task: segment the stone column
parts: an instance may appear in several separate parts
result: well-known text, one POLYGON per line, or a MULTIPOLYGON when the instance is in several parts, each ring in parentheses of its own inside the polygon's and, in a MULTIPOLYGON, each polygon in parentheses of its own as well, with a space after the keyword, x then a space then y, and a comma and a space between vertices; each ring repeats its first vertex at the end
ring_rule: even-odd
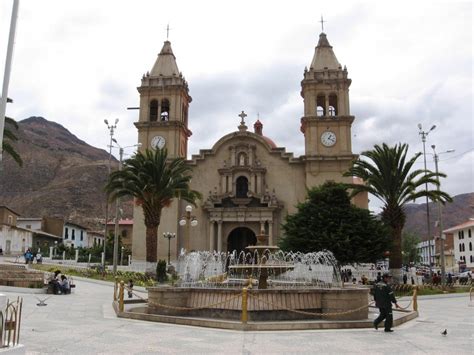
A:
POLYGON ((79 254, 79 249, 76 249, 75 252, 75 262, 78 262, 79 254))
POLYGON ((217 251, 220 252, 222 251, 222 221, 218 221, 218 230, 217 235, 218 233, 217 240, 217 251))
POLYGON ((264 234, 265 230, 265 223, 264 221, 260 221, 260 229, 259 234, 263 234, 264 234), (262 232, 263 230, 263 233, 262 232))
POLYGON ((62 258, 62 260, 65 260, 65 251, 63 251, 62 258))
POLYGON ((274 245, 273 238, 273 222, 272 220, 268 222, 269 226, 269 230, 268 235, 269 233, 268 241, 269 239, 269 245, 272 246, 274 245))
POLYGON ((326 93, 325 98, 325 115, 328 116, 329 116, 329 97, 326 93))
POLYGON ((49 247, 50 252, 49 256, 52 260, 53 256, 53 253, 54 247, 49 247))
POLYGON ((210 231, 210 250, 211 252, 215 250, 215 234, 214 221, 210 221, 209 229, 210 231))

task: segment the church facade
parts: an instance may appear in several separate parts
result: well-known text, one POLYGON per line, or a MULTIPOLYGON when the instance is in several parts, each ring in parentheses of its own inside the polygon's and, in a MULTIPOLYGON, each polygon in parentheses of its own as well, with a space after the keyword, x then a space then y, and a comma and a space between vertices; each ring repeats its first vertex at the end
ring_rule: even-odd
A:
MULTIPOLYGON (((226 251, 241 250, 250 244, 256 244, 256 235, 264 231, 271 245, 277 245, 282 235, 281 225, 287 215, 296 212, 296 205, 305 199, 307 189, 330 180, 351 183, 353 178, 341 176, 358 156, 352 153, 351 127, 355 117, 350 114, 349 95, 350 80, 346 68, 340 65, 325 34, 321 32, 309 70, 305 67, 301 88, 305 115, 300 119, 301 129, 305 143, 305 155, 296 158, 263 134, 263 124, 258 120, 252 125, 246 121, 246 113, 240 112, 241 121, 236 131, 224 135, 209 149, 202 149, 187 162, 193 169, 191 188, 202 193, 203 197, 191 211, 186 212, 187 202, 176 200, 164 210, 158 232, 158 259, 166 259, 168 252, 168 240, 162 237, 164 233, 174 233, 177 237, 170 240, 171 259, 175 259, 181 249, 226 251)), ((139 121, 135 123, 141 148, 167 148, 170 157, 187 157, 187 144, 192 134, 188 127, 188 110, 192 101, 187 83, 177 66, 170 42, 166 40, 151 71, 144 74, 138 91, 140 95, 139 121)), ((133 262, 145 261, 145 229, 141 207, 135 207, 132 252, 133 262)), ((368 208, 367 195, 357 195, 353 202, 360 207, 368 208)))

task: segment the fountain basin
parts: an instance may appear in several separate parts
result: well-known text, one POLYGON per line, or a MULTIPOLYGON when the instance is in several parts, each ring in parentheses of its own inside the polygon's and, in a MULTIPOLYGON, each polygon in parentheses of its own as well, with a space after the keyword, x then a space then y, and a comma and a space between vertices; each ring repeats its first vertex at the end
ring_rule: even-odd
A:
MULTIPOLYGON (((273 289, 248 289, 248 319, 256 321, 320 319, 339 320, 366 320, 368 316, 368 288, 341 288, 319 289, 314 288, 302 289, 273 289), (315 316, 291 312, 287 309, 318 313, 330 313, 330 315, 315 316), (350 313, 342 313, 363 307, 364 308, 350 313)), ((236 320, 240 319, 242 310, 242 292, 238 289, 203 288, 167 287, 149 287, 148 292, 148 313, 164 315, 236 320), (179 307, 191 308, 185 311, 179 307)))

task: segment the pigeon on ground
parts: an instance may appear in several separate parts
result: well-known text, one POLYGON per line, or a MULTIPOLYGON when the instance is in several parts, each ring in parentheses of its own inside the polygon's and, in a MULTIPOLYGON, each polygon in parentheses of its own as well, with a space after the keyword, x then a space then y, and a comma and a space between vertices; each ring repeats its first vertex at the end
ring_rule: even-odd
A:
POLYGON ((40 306, 47 306, 47 304, 45 302, 46 300, 50 298, 51 297, 48 297, 44 299, 43 300, 37 297, 34 297, 40 302, 35 305, 40 306))
POLYGON ((444 336, 448 335, 447 334, 447 329, 446 329, 442 332, 440 333, 444 336))

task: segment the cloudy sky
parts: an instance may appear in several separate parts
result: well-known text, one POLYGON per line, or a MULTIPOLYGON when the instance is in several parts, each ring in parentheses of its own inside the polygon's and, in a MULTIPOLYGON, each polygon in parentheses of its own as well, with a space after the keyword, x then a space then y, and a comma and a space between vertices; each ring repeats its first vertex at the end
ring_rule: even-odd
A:
MULTIPOLYGON (((190 127, 192 132, 189 155, 210 147, 223 135, 236 129, 240 118, 236 115, 242 110, 247 111, 250 125, 260 116, 265 134, 297 156, 304 154, 304 138, 299 130, 303 107, 300 88, 304 67, 310 64, 321 28, 319 20, 322 13, 326 21, 325 31, 340 63, 347 66, 351 80, 351 112, 356 118, 353 127, 353 151, 358 154, 378 143, 409 142, 411 154, 423 149, 417 126, 420 122, 426 130, 434 124, 438 127, 428 135, 427 151, 433 143, 439 152, 455 148, 455 153, 440 155, 440 169, 450 175, 443 183, 443 189, 454 195, 473 191, 474 131, 472 91, 473 54, 472 49, 472 5, 470 1, 390 3, 384 2, 290 1, 136 1, 126 0, 104 1, 21 0, 9 95, 15 102, 7 107, 7 114, 19 120, 35 115, 60 123, 81 139, 94 146, 106 149, 108 132, 103 120, 120 118, 115 137, 122 146, 135 144, 138 136, 132 122, 137 121, 137 111, 127 111, 126 107, 139 105, 137 88, 143 73, 151 69, 166 37, 166 25, 170 24, 170 39, 180 69, 188 81, 193 101, 190 108, 190 127)), ((0 4, 0 65, 3 72, 13 0, 2 0, 0 4)), ((434 169, 433 156, 427 158, 429 168, 434 169)), ((377 202, 371 201, 372 208, 377 209, 377 202)), ((421 158, 417 167, 424 165, 421 158)))

